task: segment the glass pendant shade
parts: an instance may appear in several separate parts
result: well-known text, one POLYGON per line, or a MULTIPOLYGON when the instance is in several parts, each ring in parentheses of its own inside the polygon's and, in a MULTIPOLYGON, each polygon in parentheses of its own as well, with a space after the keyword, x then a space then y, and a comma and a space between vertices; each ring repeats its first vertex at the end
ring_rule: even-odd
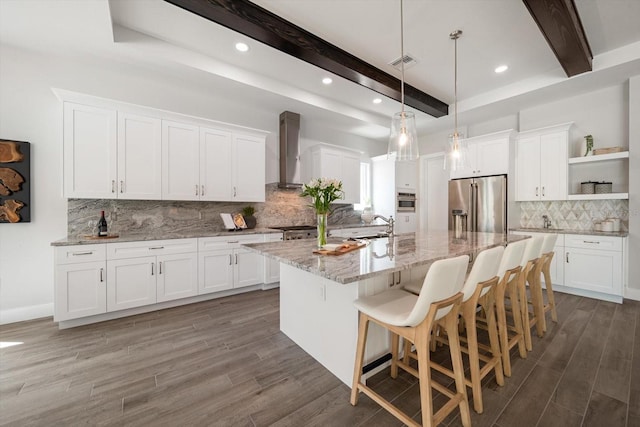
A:
POLYGON ((415 121, 415 113, 404 111, 395 113, 392 119, 388 149, 388 156, 395 156, 395 161, 410 161, 418 158, 418 143, 416 126, 415 121))
POLYGON ((468 145, 462 133, 458 132, 454 132, 454 134, 449 135, 445 159, 444 168, 453 171, 458 171, 467 167, 468 163, 468 145))

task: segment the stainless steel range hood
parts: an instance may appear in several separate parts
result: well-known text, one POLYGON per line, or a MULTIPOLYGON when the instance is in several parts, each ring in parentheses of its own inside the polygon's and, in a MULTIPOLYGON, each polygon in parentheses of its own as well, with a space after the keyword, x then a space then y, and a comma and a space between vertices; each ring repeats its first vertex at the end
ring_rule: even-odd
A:
POLYGON ((279 142, 280 180, 278 186, 280 188, 298 188, 302 187, 300 175, 299 131, 300 127, 300 115, 289 111, 283 111, 279 117, 279 142))

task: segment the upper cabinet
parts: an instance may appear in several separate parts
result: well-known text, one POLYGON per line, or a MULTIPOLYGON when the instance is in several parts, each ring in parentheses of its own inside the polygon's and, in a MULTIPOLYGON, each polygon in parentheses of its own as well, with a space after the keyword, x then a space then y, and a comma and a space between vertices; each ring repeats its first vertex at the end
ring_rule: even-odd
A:
POLYGON ((265 133, 235 126, 194 118, 183 121, 184 116, 64 91, 56 91, 64 100, 64 193, 67 198, 159 200, 265 201, 265 133), (78 99, 82 102, 69 102, 65 98, 78 99))
POLYGON ((569 137, 569 132, 572 122, 561 125, 529 131, 521 132, 518 136, 516 144, 516 188, 515 201, 556 200, 567 200, 567 153, 569 137))
POLYGON ((311 148, 311 176, 308 178, 333 178, 338 179, 343 182, 344 199, 339 201, 339 203, 351 204, 360 203, 360 154, 349 150, 342 150, 336 147, 320 145, 317 145, 311 148))
POLYGON ((468 167, 450 172, 450 179, 506 174, 509 172, 509 152, 511 144, 515 134, 513 130, 499 132, 470 138, 467 139, 468 149, 468 167))

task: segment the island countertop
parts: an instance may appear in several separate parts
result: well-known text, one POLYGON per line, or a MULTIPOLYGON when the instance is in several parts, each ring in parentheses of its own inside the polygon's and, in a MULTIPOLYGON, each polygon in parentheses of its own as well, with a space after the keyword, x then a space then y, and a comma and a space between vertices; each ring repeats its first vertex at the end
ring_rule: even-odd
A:
MULTIPOLYGON (((316 247, 316 239, 293 240, 280 242, 245 244, 244 247, 305 271, 344 284, 350 283, 383 274, 406 270, 431 263, 435 261, 467 254, 475 254, 482 250, 528 238, 520 235, 473 232, 466 233, 465 239, 456 239, 451 231, 400 234, 390 238, 373 239, 368 246, 337 256, 312 254, 316 247)), ((341 239, 328 238, 328 243, 339 243, 341 239)))

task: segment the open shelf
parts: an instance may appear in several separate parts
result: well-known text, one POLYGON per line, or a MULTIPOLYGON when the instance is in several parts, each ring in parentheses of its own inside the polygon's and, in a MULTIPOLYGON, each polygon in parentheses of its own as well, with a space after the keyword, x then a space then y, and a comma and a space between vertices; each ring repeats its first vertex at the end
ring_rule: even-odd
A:
POLYGON ((569 158, 568 161, 569 164, 575 164, 596 162, 603 161, 620 159, 629 158, 629 154, 628 150, 623 152, 619 152, 607 154, 587 156, 583 157, 579 157, 569 158))
POLYGON ((625 200, 629 198, 628 193, 605 193, 603 194, 569 194, 567 198, 569 200, 625 200))

